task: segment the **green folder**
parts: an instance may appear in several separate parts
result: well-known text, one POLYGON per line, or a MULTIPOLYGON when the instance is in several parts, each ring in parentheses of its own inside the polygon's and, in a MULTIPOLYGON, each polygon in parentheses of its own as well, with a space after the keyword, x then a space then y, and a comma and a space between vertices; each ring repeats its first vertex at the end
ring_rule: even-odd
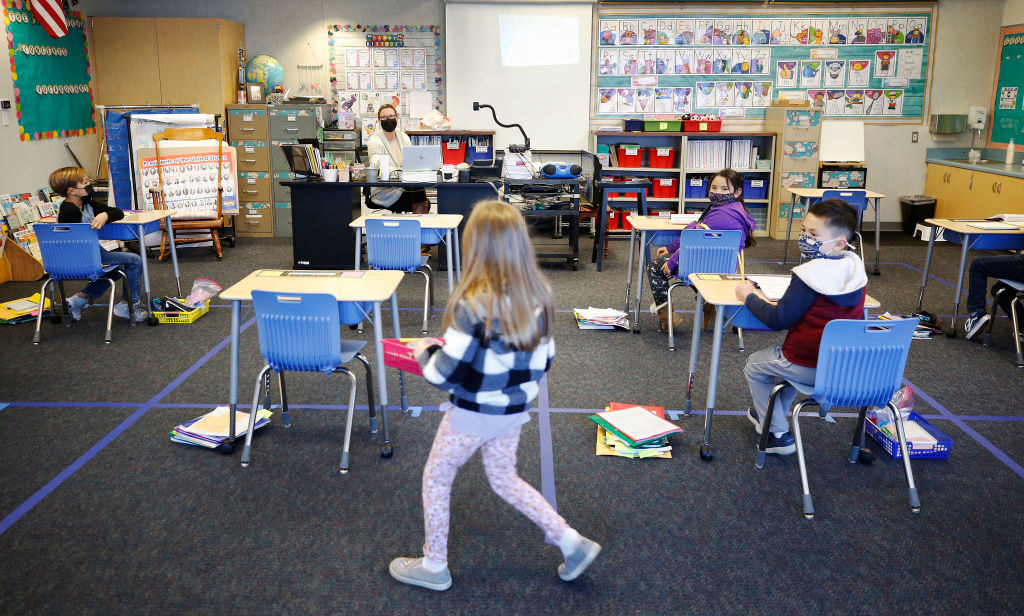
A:
POLYGON ((616 436, 632 447, 638 447, 657 442, 666 437, 659 436, 655 438, 642 441, 634 441, 622 433, 613 426, 598 415, 594 414, 589 416, 589 418, 606 429, 608 431, 616 436))

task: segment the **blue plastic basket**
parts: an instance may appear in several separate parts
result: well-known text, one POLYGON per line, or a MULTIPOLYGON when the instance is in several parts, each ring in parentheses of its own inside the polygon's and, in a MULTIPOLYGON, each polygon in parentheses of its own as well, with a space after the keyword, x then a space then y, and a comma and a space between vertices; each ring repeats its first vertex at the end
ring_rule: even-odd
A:
MULTIPOLYGON (((916 423, 937 440, 937 444, 927 449, 914 447, 912 443, 908 443, 908 448, 911 459, 921 458, 942 459, 948 458, 953 443, 952 439, 917 413, 912 411, 906 421, 912 421, 916 423)), ((878 443, 882 446, 889 455, 895 459, 902 459, 898 441, 890 437, 870 421, 865 420, 865 431, 878 443)))
POLYGON ((468 148, 467 162, 471 163, 478 160, 494 161, 494 155, 493 148, 489 146, 472 146, 468 148))
POLYGON ((692 199, 702 199, 706 197, 708 188, 709 180, 707 177, 695 177, 691 176, 686 179, 685 184, 685 198, 692 199))
POLYGON ((743 193, 744 198, 749 199, 763 199, 767 197, 768 183, 770 181, 762 177, 744 180, 743 193))

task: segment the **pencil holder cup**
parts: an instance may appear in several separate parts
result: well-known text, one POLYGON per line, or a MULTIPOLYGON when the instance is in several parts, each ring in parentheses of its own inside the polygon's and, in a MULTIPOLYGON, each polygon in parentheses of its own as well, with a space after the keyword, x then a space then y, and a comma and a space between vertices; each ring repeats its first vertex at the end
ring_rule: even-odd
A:
POLYGON ((353 164, 350 169, 350 176, 352 182, 367 182, 366 167, 362 164, 353 164))
POLYGON ((369 167, 365 169, 366 177, 366 181, 371 182, 376 182, 378 179, 378 168, 369 167))
POLYGON ((337 169, 337 182, 346 182, 350 181, 350 173, 348 167, 343 169, 337 169))
POLYGON ((323 180, 327 182, 338 182, 338 169, 332 168, 327 168, 322 171, 323 180))

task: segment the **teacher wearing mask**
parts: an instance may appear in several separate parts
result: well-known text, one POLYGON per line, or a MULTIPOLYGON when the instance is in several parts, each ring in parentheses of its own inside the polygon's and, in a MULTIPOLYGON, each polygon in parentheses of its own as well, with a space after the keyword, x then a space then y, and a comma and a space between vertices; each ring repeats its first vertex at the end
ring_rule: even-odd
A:
MULTIPOLYGON (((398 113, 392 104, 383 104, 378 111, 378 129, 370 138, 367 145, 370 167, 379 168, 381 161, 385 158, 389 159, 388 167, 393 171, 402 169, 404 147, 411 144, 409 136, 398 127, 398 113)), ((425 191, 421 188, 404 189, 400 187, 372 187, 367 205, 372 208, 386 208, 393 212, 428 213, 429 203, 425 191)), ((382 182, 390 178, 381 177, 382 182)))

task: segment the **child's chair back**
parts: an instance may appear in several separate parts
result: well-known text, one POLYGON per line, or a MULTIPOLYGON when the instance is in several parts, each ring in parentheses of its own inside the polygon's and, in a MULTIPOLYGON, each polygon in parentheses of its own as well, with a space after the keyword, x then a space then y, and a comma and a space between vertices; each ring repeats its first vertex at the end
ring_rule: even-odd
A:
POLYGON ((397 270, 412 272, 422 265, 420 250, 421 234, 420 223, 416 219, 400 220, 368 218, 366 222, 365 231, 367 242, 367 260, 371 268, 386 270, 397 270))
POLYGON ((826 323, 820 345, 813 397, 825 411, 834 406, 851 407, 871 406, 885 407, 901 385, 906 361, 918 319, 907 319, 880 321, 848 320, 839 319, 826 323))
POLYGON ((681 232, 679 252, 678 272, 677 277, 689 286, 689 273, 700 273, 734 274, 737 269, 739 247, 742 237, 740 230, 727 230, 721 231, 697 229, 686 229, 681 232))
POLYGON ((849 204, 857 211, 858 224, 859 226, 863 213, 867 207, 867 199, 865 190, 849 189, 843 189, 839 190, 825 190, 820 200, 825 200, 834 198, 839 199, 849 204))
POLYGON ((72 224, 37 224, 33 227, 42 257, 44 269, 51 278, 58 281, 64 280, 85 279, 93 280, 103 273, 101 260, 98 233, 87 223, 76 223, 72 224))
POLYGON ((253 291, 252 296, 259 336, 261 354, 274 371, 332 372, 342 364, 339 312, 339 303, 333 295, 313 293, 283 293, 264 291, 253 291))

